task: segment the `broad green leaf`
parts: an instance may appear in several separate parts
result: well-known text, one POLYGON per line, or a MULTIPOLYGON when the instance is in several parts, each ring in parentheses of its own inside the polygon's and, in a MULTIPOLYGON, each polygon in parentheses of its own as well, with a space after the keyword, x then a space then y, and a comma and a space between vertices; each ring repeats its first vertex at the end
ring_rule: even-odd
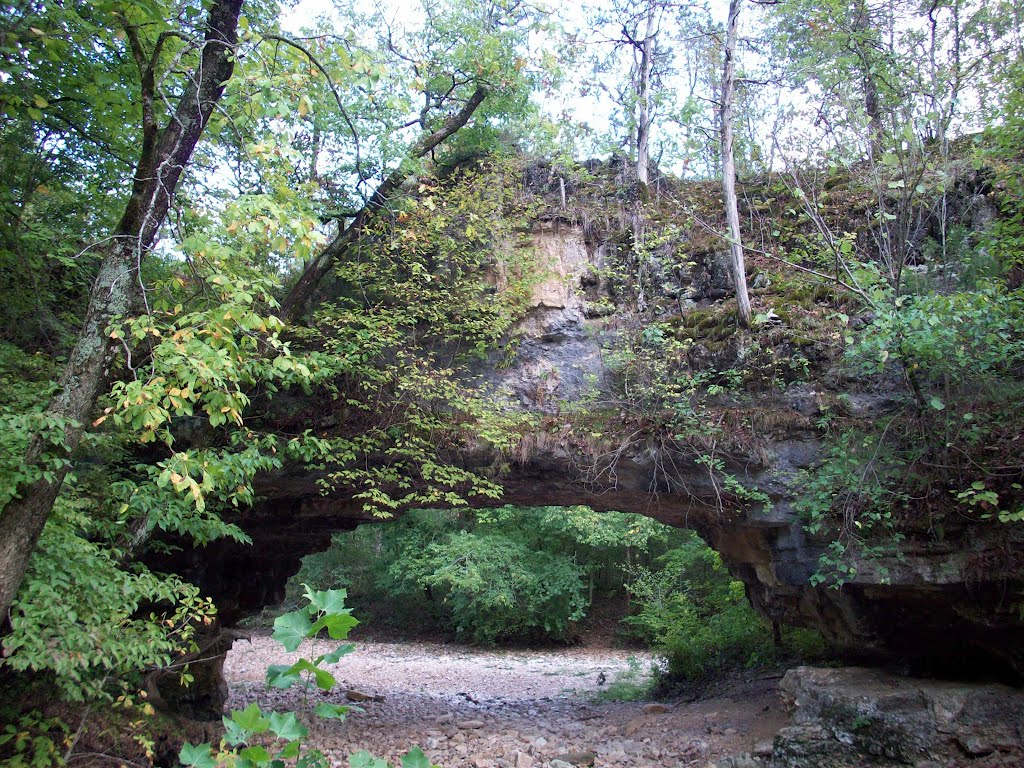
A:
POLYGON ((186 742, 182 747, 179 753, 179 759, 183 765, 198 768, 214 768, 215 762, 212 756, 210 743, 204 743, 194 746, 186 742))
POLYGON ((301 757, 296 763, 296 768, 327 768, 329 762, 325 755, 318 750, 312 750, 301 757))
POLYGON ((234 710, 231 714, 231 719, 240 726, 251 733, 261 733, 267 731, 270 725, 270 721, 264 717, 261 710, 254 701, 243 710, 234 710))
POLYGON ((353 652, 356 649, 354 644, 349 643, 338 646, 335 650, 330 653, 322 655, 318 658, 317 663, 337 664, 341 658, 353 652))
POLYGON ((268 686, 285 690, 301 680, 300 676, 291 672, 291 665, 272 665, 267 668, 266 677, 268 686))
POLYGON ((415 747, 402 757, 401 764, 402 768, 434 768, 420 747, 415 747))
POLYGON ((287 760, 289 759, 293 759, 298 756, 301 748, 301 741, 291 741, 278 753, 277 757, 287 760))
POLYGON ((250 760, 257 765, 264 763, 269 762, 270 758, 269 752, 263 747, 258 745, 254 745, 246 748, 240 752, 240 756, 244 759, 250 760))
POLYGON ((230 746, 235 747, 247 743, 251 733, 236 722, 230 718, 225 716, 222 720, 225 727, 225 733, 224 740, 230 746))
POLYGON ((349 764, 350 768, 390 768, 384 759, 375 757, 366 750, 362 750, 352 753, 349 757, 349 764))
POLYGON ((294 674, 302 672, 309 672, 313 674, 315 682, 318 688, 325 691, 329 691, 336 683, 336 679, 328 672, 315 665, 307 659, 301 659, 288 670, 288 674, 294 674))
POLYGON ((324 613, 341 613, 347 611, 345 604, 347 596, 347 590, 343 589, 321 590, 313 590, 307 585, 303 585, 307 588, 305 595, 311 604, 310 607, 324 613))
POLYGON ((320 702, 314 708, 314 713, 319 717, 326 719, 344 719, 349 711, 350 707, 346 705, 340 705, 324 702, 320 702))
POLYGON ((270 730, 279 737, 291 741, 303 738, 308 734, 308 729, 298 722, 295 712, 279 713, 275 712, 270 715, 270 730))
POLYGON ((304 639, 310 636, 312 625, 304 612, 295 611, 283 615, 277 618, 274 623, 275 630, 272 637, 284 646, 287 651, 291 652, 296 650, 304 639))
POLYGON ((347 614, 327 614, 317 621, 311 628, 310 634, 314 635, 323 629, 326 628, 330 637, 337 640, 344 639, 347 637, 352 628, 359 624, 358 620, 347 614))

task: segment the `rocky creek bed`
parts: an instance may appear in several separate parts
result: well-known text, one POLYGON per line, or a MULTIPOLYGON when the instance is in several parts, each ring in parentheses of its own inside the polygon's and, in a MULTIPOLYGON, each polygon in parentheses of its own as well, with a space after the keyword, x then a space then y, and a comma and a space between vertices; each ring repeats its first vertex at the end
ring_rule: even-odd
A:
MULTIPOLYGON (((559 759, 571 763, 637 767, 705 765, 724 756, 769 750, 773 735, 790 720, 778 697, 776 677, 753 675, 724 687, 715 696, 691 703, 612 702, 600 700, 600 692, 621 679, 648 674, 655 659, 648 654, 589 647, 546 650, 487 650, 447 644, 359 641, 356 650, 331 669, 340 684, 325 699, 345 704, 347 691, 370 696, 345 722, 327 721, 312 724, 311 739, 338 766, 346 766, 348 754, 362 748, 393 761, 414 746, 421 746, 433 762, 449 768, 542 768, 559 759)), ((264 681, 265 667, 332 650, 334 643, 311 641, 289 656, 267 636, 237 641, 226 659, 225 672, 230 688, 229 708, 238 710, 254 700, 266 708, 299 710, 303 705, 300 690, 267 690, 264 681)))

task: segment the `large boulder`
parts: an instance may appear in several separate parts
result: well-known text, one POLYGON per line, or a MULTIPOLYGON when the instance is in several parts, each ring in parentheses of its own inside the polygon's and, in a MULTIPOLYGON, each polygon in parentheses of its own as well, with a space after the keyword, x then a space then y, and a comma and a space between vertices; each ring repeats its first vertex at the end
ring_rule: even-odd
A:
POLYGON ((1024 765, 1024 692, 996 684, 958 683, 903 677, 873 669, 855 668, 824 669, 800 667, 787 671, 780 686, 783 698, 793 710, 793 724, 777 733, 769 765, 773 768, 848 768, 854 766, 875 766, 879 768, 951 768, 968 764, 981 768, 1024 765))

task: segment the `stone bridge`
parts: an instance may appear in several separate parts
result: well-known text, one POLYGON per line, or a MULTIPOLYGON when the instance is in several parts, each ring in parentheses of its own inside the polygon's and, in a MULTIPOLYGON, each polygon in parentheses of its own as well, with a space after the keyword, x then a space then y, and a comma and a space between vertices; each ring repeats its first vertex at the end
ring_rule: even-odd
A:
MULTIPOLYGON (((601 275, 608 245, 590 243, 579 228, 551 223, 536 232, 536 250, 549 277, 534 289, 532 308, 517 329, 518 344, 511 367, 485 366, 465 374, 476 384, 485 383, 507 406, 541 413, 544 427, 528 437, 502 481, 506 492, 499 503, 529 506, 589 505, 595 509, 640 513, 671 525, 695 529, 719 553, 733 575, 743 581, 753 606, 773 621, 816 628, 850 657, 874 661, 899 661, 925 672, 993 675, 1009 683, 1024 677, 1024 624, 1022 620, 1024 527, 948 521, 941 540, 927 534, 907 537, 901 558, 881 563, 862 563, 841 590, 810 583, 830 539, 810 537, 794 509, 797 472, 814 464, 823 448, 813 423, 836 386, 806 383, 754 396, 746 405, 758 433, 757 449, 732 458, 728 470, 746 484, 768 493, 772 505, 740 503, 725 496, 704 466, 665 455, 666 447, 646 438, 590 449, 585 457, 562 422, 561 406, 582 400, 589 391, 607 389, 606 351, 624 324, 621 306, 609 312, 609 289, 601 275)), ((369 521, 359 502, 342 494, 323 496, 309 473, 291 472, 262 480, 260 502, 235 520, 253 539, 252 547, 223 542, 155 561, 197 582, 217 602, 226 625, 281 599, 286 580, 298 569, 301 556, 327 548, 331 534, 369 521)), ((682 313, 720 297, 729 280, 722 258, 709 253, 698 274, 667 288, 682 313)), ((846 394, 853 415, 876 415, 892 405, 892 391, 883 384, 846 394)), ((468 455, 456 458, 468 467, 487 458, 468 455)))

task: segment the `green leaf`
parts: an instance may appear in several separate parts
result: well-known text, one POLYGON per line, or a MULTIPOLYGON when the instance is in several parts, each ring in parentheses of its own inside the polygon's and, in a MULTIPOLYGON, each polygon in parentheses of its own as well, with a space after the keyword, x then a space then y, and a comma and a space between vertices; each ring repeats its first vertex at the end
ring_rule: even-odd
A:
POLYGON ((269 729, 270 721, 264 717, 261 710, 257 704, 254 702, 241 711, 235 710, 231 712, 231 720, 246 730, 252 733, 261 733, 269 729))
POLYGON ((319 663, 335 664, 339 662, 341 658, 353 652, 356 649, 354 644, 349 643, 338 646, 335 650, 328 654, 321 655, 317 660, 318 665, 319 663))
POLYGON ((182 747, 179 753, 179 759, 182 764, 186 766, 193 766, 196 768, 214 768, 215 762, 212 756, 210 743, 204 743, 194 746, 186 742, 182 747))
POLYGON ((308 735, 308 729, 298 722, 295 712, 279 713, 275 712, 270 715, 270 730, 279 737, 290 741, 303 738, 308 735))
POLYGON ((359 624, 358 620, 347 614, 340 614, 328 613, 311 626, 310 634, 314 635, 323 629, 326 628, 330 637, 335 640, 344 639, 347 637, 352 628, 359 624))
POLYGON ((346 705, 340 705, 323 702, 319 702, 314 709, 314 713, 319 717, 326 719, 344 719, 349 711, 350 707, 346 705))
POLYGON ((291 672, 291 665, 272 665, 267 668, 266 677, 266 681, 268 686, 285 690, 301 680, 300 676, 291 672))
POLYGON ((289 675, 301 672, 311 672, 318 688, 325 691, 329 691, 336 683, 336 679, 327 671, 315 665, 307 659, 301 659, 288 670, 289 675))
POLYGON ((304 612, 295 611, 283 615, 277 618, 274 623, 275 630, 272 637, 284 646, 287 651, 291 652, 296 650, 304 639, 311 635, 312 625, 304 612))
POLYGON ((230 746, 235 747, 247 743, 251 733, 242 727, 237 723, 228 717, 223 717, 222 720, 225 727, 224 741, 230 746))
POLYGON ((420 747, 415 747, 402 757, 401 764, 402 768, 434 768, 420 747))
POLYGON ((329 763, 326 757, 318 750, 312 750, 301 757, 296 763, 296 768, 327 768, 329 763))
POLYGON ((258 765, 264 763, 269 762, 270 758, 269 752, 263 746, 254 745, 241 751, 240 755, 243 759, 247 759, 258 765))
POLYGON ((296 740, 290 742, 278 753, 277 757, 284 759, 284 760, 293 759, 298 756, 301 748, 301 742, 296 740))
POLYGON ((375 757, 366 750, 361 750, 353 753, 349 757, 349 764, 350 768, 390 768, 383 759, 375 757))
POLYGON ((321 590, 322 591, 312 590, 308 585, 304 585, 306 589, 305 595, 311 604, 310 607, 324 613, 342 613, 347 612, 345 601, 347 597, 347 590, 343 589, 321 590))
POLYGON ((929 402, 932 408, 939 411, 944 410, 945 406, 942 400, 936 396, 932 396, 929 402))

